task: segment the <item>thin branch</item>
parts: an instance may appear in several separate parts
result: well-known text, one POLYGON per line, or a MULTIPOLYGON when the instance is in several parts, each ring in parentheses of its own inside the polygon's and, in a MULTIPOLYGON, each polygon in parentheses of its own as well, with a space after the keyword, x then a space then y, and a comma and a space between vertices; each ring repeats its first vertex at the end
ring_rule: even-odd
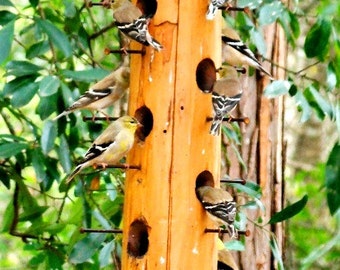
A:
POLYGON ((111 23, 98 31, 99 32, 96 32, 90 35, 88 39, 90 40, 94 39, 103 34, 111 29, 115 27, 115 22, 113 22, 111 23))

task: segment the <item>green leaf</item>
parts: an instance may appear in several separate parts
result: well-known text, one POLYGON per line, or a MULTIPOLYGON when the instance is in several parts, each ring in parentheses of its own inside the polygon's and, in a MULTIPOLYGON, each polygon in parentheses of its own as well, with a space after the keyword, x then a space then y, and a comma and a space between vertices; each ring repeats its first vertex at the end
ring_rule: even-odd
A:
POLYGON ((275 213, 271 218, 268 223, 271 224, 277 223, 288 219, 294 216, 300 212, 305 206, 308 200, 308 196, 306 195, 304 195, 302 199, 288 206, 279 212, 275 213))
POLYGON ((56 93, 60 85, 60 81, 58 77, 49 75, 49 76, 44 77, 40 82, 39 84, 40 90, 40 96, 45 97, 52 95, 56 93))
POLYGON ((29 260, 28 265, 34 269, 38 268, 37 266, 41 264, 45 261, 46 256, 45 252, 40 252, 35 256, 33 257, 29 260))
POLYGON ((19 215, 19 221, 32 221, 36 219, 41 217, 44 212, 50 207, 48 206, 40 206, 36 205, 35 207, 27 207, 23 213, 19 215))
POLYGON ((1 174, 0 180, 7 189, 10 189, 11 185, 10 187, 10 174, 6 171, 5 170, 3 167, 0 167, 0 176, 1 174))
POLYGON ((241 8, 247 7, 251 10, 258 8, 262 3, 264 1, 260 0, 238 0, 237 2, 237 6, 241 8))
POLYGON ((262 34, 259 32, 254 28, 252 28, 249 32, 253 43, 254 43, 260 55, 265 55, 266 53, 267 47, 264 39, 262 34))
POLYGON ((288 14, 289 12, 290 20, 290 25, 294 38, 298 38, 300 35, 300 24, 296 15, 293 13, 289 11, 288 14))
POLYGON ((327 91, 331 91, 332 90, 336 87, 337 83, 337 79, 336 70, 333 62, 330 62, 328 66, 327 67, 327 91))
POLYGON ((14 6, 11 1, 7 0, 0 0, 0 6, 7 6, 14 7, 14 6))
POLYGON ((44 120, 56 111, 57 101, 57 94, 55 94, 48 97, 42 97, 41 96, 40 101, 36 110, 36 113, 39 114, 40 118, 43 120, 44 120))
POLYGON ((302 111, 301 122, 306 122, 310 117, 312 112, 309 104, 307 100, 301 91, 298 91, 294 97, 295 99, 296 105, 297 105, 299 110, 302 111))
POLYGON ((20 91, 16 91, 12 96, 11 101, 12 106, 16 108, 18 108, 24 106, 29 103, 37 92, 39 87, 39 85, 38 84, 33 82, 26 85, 21 88, 20 87, 20 91))
POLYGON ((111 257, 111 255, 115 247, 115 240, 113 240, 108 243, 106 243, 100 251, 99 256, 100 269, 101 268, 102 268, 109 265, 111 262, 112 255, 111 257))
POLYGON ((20 77, 16 78, 5 84, 5 86, 3 90, 3 95, 6 96, 10 96, 17 91, 24 91, 23 88, 24 88, 29 84, 34 83, 36 76, 34 75, 28 75, 30 76, 20 77))
POLYGON ((26 51, 26 57, 29 59, 31 59, 35 57, 40 56, 47 52, 49 50, 49 46, 48 41, 44 40, 39 42, 38 42, 29 47, 26 51))
POLYGON ((320 109, 323 113, 323 114, 328 115, 331 119, 333 116, 333 112, 331 103, 326 101, 315 87, 311 85, 308 89, 312 95, 314 99, 315 103, 320 109))
MULTIPOLYGON (((1 39, 0 46, 0 64, 2 64, 8 57, 10 53, 13 40, 14 36, 14 25, 15 21, 13 19, 13 21, 9 23, 0 30, 0 41, 1 39)), ((1 17, 1 13, 0 15, 1 17)))
POLYGON ((16 155, 29 147, 30 146, 26 143, 12 142, 8 142, 10 143, 4 143, 0 145, 0 158, 8 158, 16 155))
POLYGON ((294 84, 292 84, 289 90, 289 95, 291 96, 295 96, 298 91, 298 89, 296 85, 294 84))
POLYGON ((5 25, 10 22, 16 18, 16 15, 10 12, 5 10, 1 10, 0 13, 0 25, 4 26, 5 25))
POLYGON ((264 95, 268 98, 275 98, 279 96, 284 95, 288 93, 291 86, 291 84, 289 81, 285 80, 276 80, 278 81, 274 81, 266 87, 264 91, 264 95))
POLYGON ((272 234, 270 237, 270 246, 273 254, 278 264, 278 269, 280 270, 284 270, 284 267, 281 255, 281 253, 278 246, 277 242, 274 236, 272 234))
POLYGON ((232 240, 230 241, 229 241, 225 243, 224 244, 226 248, 226 249, 230 250, 243 251, 245 250, 245 244, 238 240, 232 240))
POLYGON ((260 186, 253 182, 249 181, 247 181, 245 185, 239 184, 229 184, 238 190, 239 191, 243 192, 247 194, 251 197, 258 199, 260 199, 262 195, 262 192, 260 186))
POLYGON ((96 80, 99 80, 103 78, 109 74, 110 72, 107 71, 102 69, 97 68, 93 68, 93 69, 79 71, 67 70, 63 70, 62 73, 64 77, 70 78, 77 81, 88 82, 92 82, 96 80))
POLYGON ((46 265, 46 269, 61 270, 65 268, 63 266, 65 257, 60 255, 64 254, 63 253, 59 251, 57 254, 55 250, 48 249, 46 250, 47 260, 46 265))
POLYGON ((303 268, 300 269, 311 269, 310 266, 311 266, 313 262, 317 261, 322 260, 329 251, 333 249, 337 250, 337 246, 339 246, 340 238, 340 233, 338 232, 337 234, 328 241, 318 246, 313 246, 312 252, 307 256, 301 260, 301 261, 303 268))
POLYGON ((45 170, 45 157, 42 152, 40 148, 37 148, 33 151, 32 156, 32 163, 36 176, 38 184, 39 183, 43 183, 47 177, 45 170))
POLYGON ((48 20, 43 20, 36 18, 36 22, 40 29, 45 32, 51 41, 64 55, 67 58, 72 55, 72 48, 67 36, 53 24, 48 20))
POLYGON ((260 25, 265 25, 270 24, 274 22, 280 17, 282 12, 284 12, 284 7, 280 1, 273 1, 273 2, 266 4, 265 4, 260 8, 259 17, 259 21, 260 25))
POLYGON ((6 67, 7 71, 6 75, 12 75, 18 77, 37 74, 42 68, 43 67, 40 67, 27 61, 11 61, 7 63, 6 67))
POLYGON ((311 28, 307 34, 304 45, 304 50, 308 58, 317 57, 322 60, 327 51, 327 48, 329 44, 329 38, 331 34, 331 22, 328 20, 319 18, 317 21, 311 28))
POLYGON ((54 145, 54 142, 57 136, 57 129, 56 122, 50 120, 50 121, 45 122, 42 132, 41 139, 41 146, 44 154, 47 155, 52 149, 54 145))
POLYGON ((14 210, 13 199, 11 199, 8 204, 3 214, 2 219, 2 225, 1 232, 7 232, 9 231, 11 226, 13 222, 14 214, 14 210))
POLYGON ((63 133, 60 137, 60 146, 58 150, 58 154, 60 162, 63 168, 65 173, 67 173, 67 174, 71 172, 72 164, 71 159, 71 155, 68 143, 66 138, 64 134, 63 133))
POLYGON ((327 201, 328 205, 331 215, 334 215, 340 207, 340 180, 339 182, 340 176, 340 146, 337 142, 333 148, 329 156, 326 164, 325 173, 325 177, 327 197, 327 201))
POLYGON ((74 264, 77 264, 82 263, 89 259, 96 253, 98 249, 106 238, 106 234, 96 233, 91 233, 85 237, 81 240, 75 244, 69 256, 69 261, 74 264))
POLYGON ((29 0, 30 4, 34 7, 38 7, 37 6, 39 2, 39 0, 29 0))
POLYGON ((76 15, 77 11, 75 7, 74 2, 73 0, 63 0, 63 3, 65 7, 65 16, 68 18, 72 18, 76 15))

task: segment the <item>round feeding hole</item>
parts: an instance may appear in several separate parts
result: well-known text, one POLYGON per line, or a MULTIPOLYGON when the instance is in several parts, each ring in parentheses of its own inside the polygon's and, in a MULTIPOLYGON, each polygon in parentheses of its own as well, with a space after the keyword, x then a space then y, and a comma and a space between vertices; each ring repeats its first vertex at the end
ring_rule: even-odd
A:
POLYGON ((157 10, 157 1, 155 0, 138 0, 136 4, 137 7, 142 11, 143 15, 149 16, 152 17, 154 16, 157 10))
POLYGON ((150 133, 153 127, 153 116, 151 111, 146 105, 143 106, 136 110, 135 115, 135 117, 143 126, 137 129, 136 134, 139 139, 139 140, 144 142, 146 138, 150 133))
POLYGON ((213 176, 210 171, 206 170, 205 170, 198 175, 196 179, 196 188, 203 186, 209 186, 214 187, 214 181, 213 176))
POLYGON ((216 80, 216 67, 213 61, 209 58, 204 58, 206 59, 201 60, 197 67, 196 72, 196 82, 200 90, 204 92, 205 93, 211 93, 213 89, 214 84, 216 80))
POLYGON ((128 239, 127 250, 129 256, 136 258, 141 258, 147 253, 149 245, 149 231, 148 233, 149 228, 144 217, 142 217, 132 222, 129 229, 128 239))

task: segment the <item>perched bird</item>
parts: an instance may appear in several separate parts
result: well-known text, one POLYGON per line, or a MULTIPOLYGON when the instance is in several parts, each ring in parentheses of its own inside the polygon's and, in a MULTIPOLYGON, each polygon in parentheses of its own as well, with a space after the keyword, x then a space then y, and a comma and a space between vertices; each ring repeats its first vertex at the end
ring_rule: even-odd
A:
POLYGON ((224 7, 225 7, 228 2, 231 2, 231 0, 210 0, 209 7, 208 5, 208 10, 206 14, 206 19, 209 20, 213 20, 216 15, 217 12, 219 8, 224 7))
POLYGON ((197 197, 211 218, 219 225, 225 225, 228 231, 231 238, 235 238, 239 235, 233 224, 235 219, 236 213, 236 204, 231 195, 227 191, 217 188, 212 187, 207 185, 196 187, 196 193, 197 197))
POLYGON ((225 27, 222 31, 222 62, 226 62, 228 64, 235 66, 248 65, 253 67, 261 71, 267 75, 272 79, 272 75, 262 67, 261 63, 257 60, 254 54, 243 42, 235 31, 229 27, 225 27))
POLYGON ((210 130, 210 134, 215 135, 219 135, 220 133, 222 121, 224 116, 229 113, 236 107, 240 100, 242 95, 242 88, 238 76, 237 71, 233 67, 227 66, 222 66, 219 70, 220 78, 214 83, 212 91, 212 100, 214 115, 211 126, 210 130))
POLYGON ((133 117, 129 116, 123 116, 118 119, 109 125, 100 136, 97 137, 91 146, 86 153, 84 159, 75 169, 70 175, 67 180, 67 183, 71 181, 81 170, 92 165, 100 165, 104 167, 104 168, 109 165, 116 165, 119 160, 126 155, 133 145, 135 132, 138 126, 140 126, 139 122, 133 117))
POLYGON ((237 270, 239 269, 233 257, 228 249, 227 250, 224 244, 220 238, 218 238, 217 241, 218 259, 218 263, 217 270, 237 270))
POLYGON ((152 45, 158 52, 164 47, 152 37, 148 30, 148 25, 153 14, 146 15, 142 14, 142 11, 128 0, 116 0, 110 5, 113 10, 113 16, 115 20, 115 23, 119 30, 123 33, 128 37, 146 46, 152 45))
POLYGON ((236 264, 230 252, 226 249, 221 249, 223 250, 218 250, 218 263, 217 270, 237 270, 239 269, 236 264))
POLYGON ((110 74, 95 84, 87 91, 82 95, 68 108, 63 112, 53 119, 56 120, 78 109, 84 109, 95 110, 99 111, 111 105, 120 98, 121 98, 126 91, 129 87, 129 83, 130 69, 126 66, 122 65, 119 67, 110 74))

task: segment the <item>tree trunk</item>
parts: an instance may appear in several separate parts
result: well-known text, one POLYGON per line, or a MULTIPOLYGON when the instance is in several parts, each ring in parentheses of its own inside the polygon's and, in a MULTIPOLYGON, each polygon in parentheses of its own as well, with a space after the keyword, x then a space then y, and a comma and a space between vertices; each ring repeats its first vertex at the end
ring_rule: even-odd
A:
MULTIPOLYGON (((245 238, 245 251, 234 254, 238 259, 240 269, 245 269, 249 270, 256 269, 276 269, 274 259, 271 252, 269 241, 271 233, 275 234, 281 252, 284 247, 284 231, 281 223, 275 226, 265 225, 273 213, 280 211, 283 207, 284 189, 283 176, 284 172, 283 121, 283 98, 271 99, 264 97, 263 90, 269 82, 269 78, 257 76, 249 77, 242 75, 242 83, 245 89, 240 104, 240 115, 250 117, 250 124, 241 126, 242 134, 242 143, 240 151, 247 166, 247 171, 243 171, 232 149, 228 146, 226 154, 230 162, 230 166, 227 169, 227 174, 233 178, 242 175, 243 178, 256 183, 261 187, 263 195, 261 201, 265 207, 265 212, 258 210, 247 211, 246 214, 249 221, 246 228, 250 231, 250 236, 245 238), (259 218, 263 220, 262 224, 264 229, 257 227, 252 221, 258 223, 259 218)), ((263 29, 266 40, 267 48, 267 59, 272 59, 273 62, 285 66, 287 50, 283 32, 276 24, 263 29)), ((271 70, 275 79, 283 79, 285 75, 283 71, 273 67, 271 70)), ((243 196, 238 196, 238 203, 242 206, 246 201, 243 196)), ((270 71, 270 64, 264 63, 264 67, 270 71)))

